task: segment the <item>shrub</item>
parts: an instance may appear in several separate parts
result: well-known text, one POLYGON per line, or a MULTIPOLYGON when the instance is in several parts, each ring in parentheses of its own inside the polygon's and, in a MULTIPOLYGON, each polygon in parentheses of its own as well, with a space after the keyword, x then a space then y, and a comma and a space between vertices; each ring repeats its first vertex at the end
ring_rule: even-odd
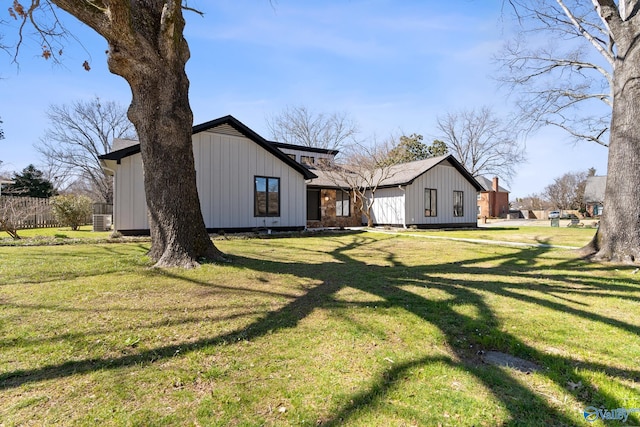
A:
POLYGON ((79 226, 84 224, 92 213, 92 200, 86 196, 69 194, 69 195, 54 196, 51 200, 51 204, 55 216, 57 220, 61 225, 71 227, 72 230, 77 230, 79 226))

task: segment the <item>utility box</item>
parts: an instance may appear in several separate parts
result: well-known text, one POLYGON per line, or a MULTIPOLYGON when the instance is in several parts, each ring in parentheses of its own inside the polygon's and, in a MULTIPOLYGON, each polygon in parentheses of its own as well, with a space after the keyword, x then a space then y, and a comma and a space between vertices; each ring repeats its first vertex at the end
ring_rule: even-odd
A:
POLYGON ((551 227, 559 227, 560 221, 560 219, 558 218, 553 218, 549 221, 551 221, 551 227))
POLYGON ((96 232, 108 231, 111 230, 112 220, 112 215, 100 214, 93 214, 93 231, 96 232))

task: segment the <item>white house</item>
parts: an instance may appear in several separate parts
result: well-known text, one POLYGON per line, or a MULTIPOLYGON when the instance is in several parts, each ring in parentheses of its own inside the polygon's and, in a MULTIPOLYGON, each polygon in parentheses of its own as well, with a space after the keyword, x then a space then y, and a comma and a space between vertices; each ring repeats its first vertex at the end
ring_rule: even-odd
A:
POLYGON ((374 195, 374 203, 372 209, 373 222, 377 225, 414 226, 421 228, 460 227, 477 227, 477 195, 483 188, 464 167, 451 154, 397 165, 392 167, 388 177, 382 181, 374 195))
MULTIPOLYGON (((193 127, 193 144, 198 192, 201 200, 201 209, 207 229, 211 232, 223 230, 228 231, 254 230, 261 228, 279 230, 303 230, 306 226, 306 181, 316 177, 309 169, 298 163, 233 117, 227 116, 193 127)), ((100 157, 103 168, 114 175, 114 202, 113 219, 114 229, 124 234, 137 234, 148 233, 149 227, 143 181, 143 167, 139 144, 128 145, 126 141, 119 141, 116 147, 124 147, 100 157)))
MULTIPOLYGON (((360 225, 364 223, 347 187, 324 179, 322 171, 313 167, 333 159, 337 151, 291 145, 267 141, 232 116, 226 116, 193 127, 193 144, 198 192, 205 224, 209 232, 225 231, 229 232, 261 229, 284 230, 301 230, 307 227, 360 225)), ((476 227, 476 195, 483 187, 450 155, 395 166, 387 179, 382 182, 375 193, 373 212, 374 224, 381 225, 432 227, 476 227)), ((103 168, 114 177, 113 228, 123 234, 144 234, 149 232, 140 145, 136 141, 118 140, 113 143, 114 151, 99 157, 103 168)))

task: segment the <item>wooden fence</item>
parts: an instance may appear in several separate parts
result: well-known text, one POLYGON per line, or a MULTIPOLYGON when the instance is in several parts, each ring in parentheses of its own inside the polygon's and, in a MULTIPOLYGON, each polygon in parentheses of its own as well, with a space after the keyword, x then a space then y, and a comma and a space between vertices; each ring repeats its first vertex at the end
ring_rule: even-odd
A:
POLYGON ((45 198, 24 197, 14 196, 0 196, 0 212, 12 212, 12 221, 16 229, 45 228, 57 227, 59 225, 54 216, 49 203, 49 199, 45 198))

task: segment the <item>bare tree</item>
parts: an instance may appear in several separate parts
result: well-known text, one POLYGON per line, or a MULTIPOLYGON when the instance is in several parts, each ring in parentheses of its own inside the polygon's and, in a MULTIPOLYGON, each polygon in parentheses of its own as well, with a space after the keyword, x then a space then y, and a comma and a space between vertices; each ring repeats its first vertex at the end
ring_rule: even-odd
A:
MULTIPOLYGON (((32 199, 18 196, 0 196, 0 232, 6 232, 15 240, 21 239, 18 233, 19 224, 31 218, 38 213, 43 214, 47 214, 42 210, 44 205, 34 203, 32 199)), ((48 211, 48 205, 44 207, 48 211)))
POLYGON ((388 141, 383 142, 376 142, 368 146, 361 144, 353 144, 345 148, 345 156, 335 164, 322 166, 323 170, 336 185, 352 191, 360 205, 362 212, 367 219, 367 226, 372 228, 373 224, 372 208, 375 201, 375 194, 379 186, 386 180, 392 177, 401 170, 397 166, 397 159, 390 154, 394 145, 388 141))
POLYGON ((496 59, 502 70, 497 79, 518 93, 519 116, 531 130, 549 124, 563 129, 577 140, 585 140, 608 146, 610 115, 613 99, 611 91, 613 80, 613 50, 608 29, 599 16, 593 2, 573 0, 509 0, 516 8, 519 20, 523 25, 521 33, 506 44, 496 59), (536 38, 531 35, 546 31, 550 38, 536 38), (601 55, 593 55, 594 51, 591 47, 601 55))
POLYGON ((193 115, 189 103, 189 82, 185 69, 190 53, 184 34, 185 21, 182 8, 190 9, 179 0, 142 1, 138 0, 85 1, 73 0, 25 0, 26 7, 16 0, 10 12, 20 24, 20 38, 28 25, 42 38, 43 57, 56 57, 58 50, 51 44, 62 34, 57 7, 64 10, 100 34, 108 43, 108 67, 111 72, 124 78, 132 90, 132 101, 128 111, 128 117, 134 125, 140 142, 142 160, 145 168, 144 183, 152 242, 149 256, 156 261, 156 266, 173 266, 194 267, 202 259, 209 260, 222 259, 222 253, 215 247, 206 230, 198 197, 192 142, 193 115))
POLYGON ((588 171, 574 172, 566 173, 560 177, 555 179, 553 183, 544 188, 543 194, 552 206, 559 209, 564 210, 572 209, 577 210, 584 207, 584 191, 587 177, 592 176, 596 172, 593 168, 588 171))
POLYGON ((279 142, 310 147, 338 150, 347 145, 354 143, 359 130, 357 124, 345 113, 314 113, 304 106, 286 107, 282 112, 267 119, 267 125, 273 139, 279 142))
POLYGON ((450 153, 456 157, 474 177, 482 175, 488 175, 499 176, 508 182, 515 174, 517 166, 526 160, 524 149, 517 141, 517 133, 511 124, 507 124, 498 119, 490 108, 485 106, 476 110, 464 110, 454 113, 449 113, 437 118, 437 129, 441 134, 440 138, 446 145, 450 153))
POLYGON ((527 196, 523 198, 516 199, 516 205, 517 209, 534 210, 541 210, 549 208, 549 202, 542 195, 534 193, 527 196))
POLYGON ((48 164, 54 178, 58 178, 56 184, 62 187, 70 186, 74 181, 86 181, 92 190, 93 199, 111 203, 113 199, 112 178, 101 168, 98 156, 109 152, 114 138, 135 138, 132 124, 127 118, 125 108, 112 101, 101 101, 97 96, 91 100, 74 102, 70 105, 50 105, 47 115, 50 125, 44 137, 34 146, 48 164))
MULTIPOLYGON (((584 248, 586 253, 593 254, 596 259, 636 263, 640 261, 640 222, 637 217, 640 207, 640 128, 637 124, 637 113, 640 109, 640 87, 636 82, 640 80, 640 44, 636 43, 640 36, 640 0, 592 0, 589 7, 586 2, 577 0, 507 0, 514 8, 524 22, 538 22, 532 30, 549 31, 554 43, 573 50, 578 40, 582 40, 584 49, 590 49, 592 61, 575 60, 570 55, 555 62, 549 61, 549 66, 523 74, 525 80, 550 79, 557 70, 564 71, 561 75, 566 81, 571 77, 586 75, 589 70, 594 70, 600 78, 589 77, 584 79, 597 81, 601 90, 591 97, 572 96, 566 99, 574 99, 574 104, 581 99, 599 99, 612 107, 599 119, 607 120, 610 111, 608 170, 604 204, 606 208, 597 233, 590 245, 584 248)), ((592 140, 606 139, 606 129, 593 126, 597 132, 592 140)), ((555 108, 561 115, 564 109, 555 108)), ((580 88, 579 80, 575 85, 580 88)))

